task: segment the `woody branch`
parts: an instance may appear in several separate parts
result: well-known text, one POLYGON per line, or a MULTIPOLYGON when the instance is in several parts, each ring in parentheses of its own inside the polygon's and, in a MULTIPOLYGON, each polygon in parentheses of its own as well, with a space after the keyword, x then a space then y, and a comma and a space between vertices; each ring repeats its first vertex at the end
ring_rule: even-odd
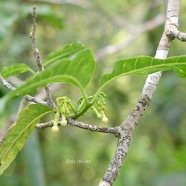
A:
MULTIPOLYGON (((157 87, 161 76, 161 72, 157 72, 152 74, 148 76, 144 85, 141 96, 136 104, 135 108, 134 109, 120 126, 119 129, 119 136, 116 150, 109 166, 104 176, 99 184, 99 186, 111 186, 114 182, 121 168, 127 154, 132 135, 140 119, 143 115, 150 102, 155 91, 157 87)), ((163 59, 167 58, 167 57, 173 36, 172 38, 169 33, 167 35, 167 31, 171 32, 172 25, 175 25, 176 28, 178 28, 179 6, 180 3, 179 0, 168 0, 168 4, 167 9, 165 25, 163 34, 162 35, 158 48, 156 52, 155 58, 163 59)))

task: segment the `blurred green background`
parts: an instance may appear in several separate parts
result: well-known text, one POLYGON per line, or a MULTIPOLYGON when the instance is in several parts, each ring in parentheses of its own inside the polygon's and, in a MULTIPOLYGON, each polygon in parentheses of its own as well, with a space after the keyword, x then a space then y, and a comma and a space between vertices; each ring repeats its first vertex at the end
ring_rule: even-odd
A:
MULTIPOLYGON (((95 52, 97 60, 97 70, 92 83, 88 88, 88 93, 92 95, 98 86, 100 76, 111 71, 115 61, 126 58, 141 55, 147 55, 154 56, 163 30, 163 22, 153 29, 140 33, 140 29, 146 21, 150 20, 159 15, 158 20, 162 19, 160 15, 165 16, 167 1, 157 0, 130 0, 116 0, 112 1, 104 0, 76 0, 72 1, 58 0, 40 0, 36 1, 28 0, 0 1, 0 70, 4 66, 16 63, 25 63, 37 70, 33 55, 29 35, 31 30, 32 18, 32 4, 37 3, 37 43, 42 59, 51 52, 71 42, 80 41, 95 52), (108 54, 101 50, 109 45, 120 46, 121 50, 108 54)), ((114 185, 119 186, 186 186, 186 116, 185 112, 186 106, 186 79, 179 79, 175 73, 170 71, 163 74, 160 84, 149 107, 140 122, 134 133, 126 160, 114 185)), ((32 134, 24 148, 18 155, 16 159, 0 178, 0 185, 7 186, 93 186, 98 184, 104 174, 115 151, 117 140, 114 136, 86 131, 70 126, 61 129, 57 134, 53 134, 50 129, 37 130, 32 134)), ((146 77, 138 76, 128 76, 116 80, 104 90, 108 97, 106 112, 109 118, 108 126, 117 126, 123 121, 133 108, 140 95, 146 77)), ((17 110, 19 103, 19 99, 14 99, 2 115, 0 121, 1 139, 4 133, 4 129, 10 122, 17 110)), ((73 86, 60 84, 53 93, 54 99, 58 96, 68 95, 74 102, 81 93, 73 86)), ((186 44, 175 40, 171 46, 169 56, 186 55, 186 44)), ((180 30, 186 31, 186 1, 182 1, 180 11, 180 30)), ((78 120, 92 124, 104 126, 90 111, 78 120)), ((9 91, 0 84, 0 96, 2 97, 9 91)), ((23 74, 19 78, 23 80, 31 74, 23 74)), ((16 79, 9 79, 16 84, 16 79)), ((107 52, 112 51, 107 48, 107 52)))

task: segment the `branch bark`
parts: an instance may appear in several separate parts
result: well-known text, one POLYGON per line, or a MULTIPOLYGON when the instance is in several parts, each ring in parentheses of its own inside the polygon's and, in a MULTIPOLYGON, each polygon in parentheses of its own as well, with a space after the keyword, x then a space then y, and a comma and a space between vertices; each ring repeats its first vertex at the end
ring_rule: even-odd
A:
MULTIPOLYGON (((36 20, 37 16, 36 11, 36 5, 34 5, 33 8, 33 14, 32 12, 33 19, 32 30, 30 34, 30 37, 32 41, 32 47, 35 59, 37 63, 39 72, 45 71, 44 70, 44 68, 41 61, 41 56, 40 58, 38 47, 37 49, 35 40, 36 34, 36 20)), ((53 101, 51 94, 51 92, 49 84, 45 86, 45 90, 47 97, 47 102, 49 106, 55 109, 56 107, 56 106, 53 101)))
MULTIPOLYGON (((124 122, 120 125, 119 129, 120 137, 119 137, 116 150, 109 166, 103 178, 99 184, 99 186, 111 186, 114 182, 121 168, 127 154, 132 135, 140 119, 143 115, 150 102, 155 91, 157 87, 161 76, 161 72, 157 72, 152 74, 148 76, 144 85, 141 96, 138 101, 134 109, 128 116, 124 122)), ((166 16, 166 20, 163 34, 156 52, 155 58, 164 59, 167 57, 173 36, 172 38, 169 33, 168 35, 167 33, 168 29, 170 31, 173 24, 177 29, 178 27, 179 5, 179 0, 168 0, 168 3, 166 16)))
MULTIPOLYGON (((36 103, 43 104, 44 105, 48 105, 47 102, 41 100, 36 98, 29 95, 25 95, 24 98, 29 101, 36 103)), ((15 90, 16 89, 12 84, 7 81, 0 75, 0 80, 3 84, 4 86, 10 90, 15 90)))
MULTIPOLYGON (((117 138, 119 133, 119 128, 117 127, 101 127, 94 125, 89 124, 77 121, 78 120, 68 119, 67 121, 69 125, 70 125, 83 129, 95 132, 106 133, 114 134, 117 138)), ((37 124, 35 128, 41 129, 49 127, 52 127, 54 123, 53 119, 52 121, 47 122, 45 123, 41 123, 37 124)))
POLYGON ((0 75, 0 80, 3 84, 4 86, 10 90, 14 90, 16 88, 14 87, 13 86, 13 85, 7 81, 0 75))

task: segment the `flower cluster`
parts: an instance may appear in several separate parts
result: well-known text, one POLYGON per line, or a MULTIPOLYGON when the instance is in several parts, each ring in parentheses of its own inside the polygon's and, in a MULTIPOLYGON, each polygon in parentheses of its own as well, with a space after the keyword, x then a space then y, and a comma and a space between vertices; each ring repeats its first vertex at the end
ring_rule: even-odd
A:
POLYGON ((78 102, 78 106, 77 111, 68 97, 64 96, 63 97, 59 97, 56 99, 57 105, 57 110, 55 114, 54 123, 54 124, 51 131, 56 132, 59 130, 58 125, 65 126, 67 125, 67 118, 70 118, 75 117, 75 119, 77 115, 76 114, 80 112, 81 114, 82 110, 86 110, 85 111, 89 108, 96 114, 97 118, 103 119, 102 120, 103 123, 107 123, 108 121, 108 119, 105 114, 106 96, 103 92, 100 92, 96 97, 93 103, 91 102, 94 98, 94 96, 91 96, 87 97, 87 103, 83 97, 79 98, 78 102))
POLYGON ((63 126, 66 126, 67 124, 67 117, 70 117, 72 113, 75 113, 75 109, 71 102, 71 101, 68 97, 64 96, 63 97, 59 97, 56 99, 57 105, 57 111, 55 115, 54 124, 52 128, 53 133, 54 132, 57 132, 59 130, 58 125, 59 124, 63 126))

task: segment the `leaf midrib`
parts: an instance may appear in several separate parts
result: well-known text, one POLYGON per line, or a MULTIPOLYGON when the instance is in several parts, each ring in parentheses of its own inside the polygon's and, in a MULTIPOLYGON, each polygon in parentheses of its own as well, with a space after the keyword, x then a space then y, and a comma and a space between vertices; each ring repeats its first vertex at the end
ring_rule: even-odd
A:
MULTIPOLYGON (((127 72, 126 72, 122 70, 119 72, 124 72, 119 75, 116 75, 112 74, 113 73, 115 72, 110 73, 110 74, 104 74, 109 76, 113 77, 112 76, 114 77, 102 84, 101 85, 99 89, 101 89, 107 84, 111 81, 115 79, 123 76, 123 74, 127 75, 132 74, 134 74, 138 72, 138 71, 142 71, 141 75, 142 73, 143 75, 143 71, 148 71, 148 70, 153 68, 151 67, 160 68, 169 69, 173 66, 180 68, 177 66, 182 65, 186 65, 185 62, 178 62, 179 57, 178 59, 177 57, 177 61, 176 59, 175 63, 166 63, 166 60, 167 62, 170 58, 164 60, 162 59, 157 59, 160 60, 164 63, 158 64, 152 64, 153 60, 153 57, 151 60, 151 65, 149 66, 139 68, 131 70, 127 72)), ((126 61, 123 65, 123 66, 126 65, 127 62, 126 61)), ((157 71, 155 68, 154 71, 157 71)), ((138 59, 136 59, 135 64, 137 60, 138 59)), ((116 73, 117 74, 117 71, 116 73)))
MULTIPOLYGON (((40 120, 38 119, 44 115, 48 114, 49 113, 53 111, 46 111, 48 112, 44 112, 44 113, 40 115, 31 122, 29 122, 31 123, 27 125, 24 129, 24 131, 23 129, 21 133, 19 133, 19 134, 15 139, 12 144, 0 158, 0 162, 7 153, 8 155, 8 153, 11 148, 21 136, 32 124, 38 120, 40 120)), ((17 124, 15 123, 15 124, 11 126, 13 127, 17 124)), ((5 138, 4 141, 6 138, 5 136, 5 138)), ((12 135, 11 133, 10 135, 12 135)))

